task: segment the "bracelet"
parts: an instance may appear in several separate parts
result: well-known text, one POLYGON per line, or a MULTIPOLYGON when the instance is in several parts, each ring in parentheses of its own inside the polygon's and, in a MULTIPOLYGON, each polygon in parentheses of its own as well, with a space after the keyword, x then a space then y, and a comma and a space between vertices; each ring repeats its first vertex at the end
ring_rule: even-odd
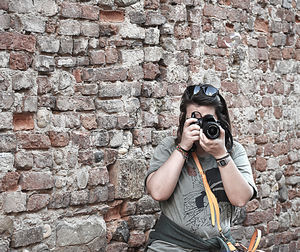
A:
POLYGON ((189 158, 188 157, 188 151, 187 151, 184 149, 178 144, 176 147, 176 151, 177 150, 182 154, 185 159, 189 158))
POLYGON ((231 155, 227 153, 225 156, 220 158, 216 159, 216 161, 219 161, 229 157, 231 155))

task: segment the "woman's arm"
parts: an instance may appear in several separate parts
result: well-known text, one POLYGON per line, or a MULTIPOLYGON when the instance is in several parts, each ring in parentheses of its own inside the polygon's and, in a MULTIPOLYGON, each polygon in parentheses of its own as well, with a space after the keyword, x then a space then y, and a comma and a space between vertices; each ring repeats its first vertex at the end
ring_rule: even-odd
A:
MULTIPOLYGON (((177 184, 183 165, 184 167, 185 159, 181 152, 175 149, 170 156, 166 162, 157 170, 149 175, 146 182, 146 188, 154 200, 160 201, 167 200, 172 194, 177 184)), ((187 119, 184 126, 181 140, 180 145, 183 149, 188 150, 191 148, 194 142, 199 140, 200 128, 197 124, 190 124, 197 120, 193 118, 189 118, 191 119, 187 119)))
MULTIPOLYGON (((219 169, 221 176, 225 192, 228 198, 232 205, 237 206, 243 206, 250 200, 253 195, 254 191, 252 187, 244 178, 241 173, 232 159, 228 163, 228 164, 224 166, 220 166, 219 169)), ((200 134, 200 145, 204 150, 212 155, 217 159, 224 157, 227 153, 225 145, 225 134, 224 129, 220 128, 221 133, 219 138, 213 140, 207 139, 201 129, 200 134)))

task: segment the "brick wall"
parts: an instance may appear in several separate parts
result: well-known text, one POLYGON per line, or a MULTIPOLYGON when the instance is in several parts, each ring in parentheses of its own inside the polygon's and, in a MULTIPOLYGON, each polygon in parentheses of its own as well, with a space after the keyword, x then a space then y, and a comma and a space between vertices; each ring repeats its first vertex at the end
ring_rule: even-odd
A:
POLYGON ((300 65, 300 0, 229 0, 211 1, 189 0, 69 0, 0 0, 0 251, 110 251, 142 251, 147 236, 159 213, 158 204, 143 193, 143 180, 153 150, 163 137, 176 132, 180 96, 186 85, 204 82, 216 84, 227 99, 234 129, 234 135, 247 149, 260 195, 245 207, 238 210, 232 230, 235 238, 248 243, 255 225, 263 231, 261 246, 265 251, 299 251, 300 215, 299 125, 300 65))

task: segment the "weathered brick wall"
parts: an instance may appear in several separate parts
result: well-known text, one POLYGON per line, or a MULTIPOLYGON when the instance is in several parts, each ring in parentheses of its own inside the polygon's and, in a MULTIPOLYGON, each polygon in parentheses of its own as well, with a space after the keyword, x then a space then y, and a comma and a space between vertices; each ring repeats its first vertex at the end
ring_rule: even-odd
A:
POLYGON ((187 84, 212 83, 219 87, 228 101, 236 139, 243 143, 249 155, 260 196, 238 211, 233 233, 238 240, 248 241, 254 226, 263 229, 263 238, 261 244, 265 251, 299 251, 300 216, 299 163, 300 136, 299 132, 300 56, 300 1, 290 0, 160 0, 69 0, 0 0, 0 247, 0 251, 142 251, 148 233, 159 213, 158 204, 143 193, 143 179, 154 148, 163 137, 176 132, 180 96, 187 84))

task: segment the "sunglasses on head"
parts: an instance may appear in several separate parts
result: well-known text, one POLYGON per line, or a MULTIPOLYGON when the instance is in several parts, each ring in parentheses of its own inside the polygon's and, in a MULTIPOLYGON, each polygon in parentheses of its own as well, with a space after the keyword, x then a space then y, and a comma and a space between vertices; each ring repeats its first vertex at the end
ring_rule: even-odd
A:
POLYGON ((200 91, 207 96, 211 97, 215 97, 219 92, 218 89, 211 85, 206 84, 204 85, 198 85, 194 86, 192 95, 195 95, 199 93, 200 91))

